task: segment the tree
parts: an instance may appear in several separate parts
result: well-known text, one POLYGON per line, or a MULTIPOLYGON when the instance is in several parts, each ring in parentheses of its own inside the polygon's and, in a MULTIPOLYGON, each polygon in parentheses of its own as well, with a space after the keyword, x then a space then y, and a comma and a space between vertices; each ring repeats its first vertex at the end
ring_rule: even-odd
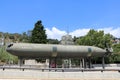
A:
POLYGON ((115 44, 113 45, 113 49, 114 53, 120 54, 120 42, 119 44, 115 44))
POLYGON ((104 34, 104 31, 96 31, 92 29, 93 30, 91 30, 86 34, 88 35, 83 36, 76 40, 77 42, 77 44, 82 45, 96 46, 101 48, 105 48, 106 46, 105 47, 106 42, 110 47, 111 45, 111 35, 109 34, 104 34))
MULTIPOLYGON (((112 42, 111 41, 113 36, 109 34, 104 34, 104 31, 97 31, 93 29, 91 29, 87 34, 87 35, 81 37, 76 40, 76 43, 80 45, 86 45, 99 47, 105 49, 107 47, 111 47, 112 46, 112 42), (108 46, 106 46, 107 43, 108 46)), ((94 57, 94 60, 96 60, 92 63, 101 63, 101 58, 100 57, 98 58, 94 57)), ((112 59, 107 57, 105 59, 107 64, 108 63, 111 61, 112 63, 112 59)))
POLYGON ((26 32, 23 32, 20 37, 20 41, 23 42, 30 42, 29 37, 26 32))
MULTIPOLYGON (((43 24, 42 26, 42 21, 37 21, 37 23, 35 23, 35 26, 33 30, 32 29, 32 34, 30 38, 31 38, 30 42, 33 43, 45 43, 43 44, 47 43, 47 37, 43 24)), ((37 58, 36 61, 39 62, 44 62, 45 60, 46 59, 37 58)))
POLYGON ((60 42, 56 39, 48 39, 47 43, 50 44, 59 44, 60 42))
POLYGON ((114 44, 113 47, 113 51, 114 51, 110 58, 110 62, 115 63, 120 63, 120 43, 118 44, 114 44))
POLYGON ((44 26, 42 25, 42 21, 37 21, 37 23, 35 23, 35 26, 33 30, 32 31, 31 39, 30 42, 33 43, 47 43, 47 36, 45 32, 44 26))

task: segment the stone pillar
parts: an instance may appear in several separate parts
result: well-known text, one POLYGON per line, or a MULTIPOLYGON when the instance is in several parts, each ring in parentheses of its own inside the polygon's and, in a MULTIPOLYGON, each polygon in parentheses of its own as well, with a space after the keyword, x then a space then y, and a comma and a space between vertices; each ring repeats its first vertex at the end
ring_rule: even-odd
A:
POLYGON ((21 66, 24 64, 24 59, 22 58, 18 58, 18 65, 21 66))
POLYGON ((49 58, 49 68, 51 68, 51 58, 49 58))
POLYGON ((46 68, 49 68, 49 59, 46 59, 46 63, 45 61, 46 68))

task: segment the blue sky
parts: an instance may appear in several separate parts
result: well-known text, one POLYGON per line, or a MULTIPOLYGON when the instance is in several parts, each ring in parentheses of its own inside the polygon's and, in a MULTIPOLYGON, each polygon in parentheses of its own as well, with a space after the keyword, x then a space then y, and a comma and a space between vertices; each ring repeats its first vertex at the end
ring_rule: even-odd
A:
POLYGON ((108 28, 112 31, 108 31, 108 33, 112 32, 113 35, 117 37, 120 37, 118 33, 113 33, 117 30, 119 31, 120 29, 120 0, 0 0, 0 30, 1 32, 18 33, 22 33, 27 31, 33 29, 34 25, 38 20, 42 20, 42 22, 47 31, 48 36, 50 37, 49 33, 50 34, 55 37, 52 38, 54 38, 57 36, 54 36, 55 30, 61 33, 58 33, 62 35, 64 34, 68 31, 68 29, 71 34, 76 31, 79 30, 77 33, 79 36, 78 32, 81 30, 95 29, 97 30, 101 29, 106 30, 106 34, 107 32, 107 28, 108 28))

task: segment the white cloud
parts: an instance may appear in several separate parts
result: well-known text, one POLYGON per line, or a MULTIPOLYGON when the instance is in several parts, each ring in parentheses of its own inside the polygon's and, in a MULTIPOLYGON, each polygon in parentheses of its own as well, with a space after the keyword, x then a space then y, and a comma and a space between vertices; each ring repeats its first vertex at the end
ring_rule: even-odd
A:
POLYGON ((67 34, 66 31, 64 31, 60 30, 55 27, 54 27, 51 29, 46 28, 47 37, 52 39, 56 39, 60 40, 63 35, 67 34))
POLYGON ((97 30, 104 30, 105 34, 109 33, 113 35, 115 37, 116 37, 120 38, 120 27, 116 28, 110 27, 106 28, 100 29, 97 30))
MULTIPOLYGON (((65 31, 60 30, 55 27, 54 27, 51 29, 46 28, 46 31, 48 38, 61 40, 61 38, 62 36, 67 34, 67 32, 65 31)), ((101 28, 103 29, 100 28, 96 30, 104 30, 105 33, 109 33, 116 37, 120 38, 120 33, 119 35, 120 31, 120 27, 116 28, 110 27, 106 28, 101 28)), ((73 36, 71 37, 76 36, 77 37, 86 35, 89 31, 91 29, 87 28, 85 29, 77 29, 71 32, 68 33, 71 35, 73 36)))
POLYGON ((75 36, 77 37, 86 35, 90 29, 78 29, 74 31, 69 33, 70 35, 75 36))

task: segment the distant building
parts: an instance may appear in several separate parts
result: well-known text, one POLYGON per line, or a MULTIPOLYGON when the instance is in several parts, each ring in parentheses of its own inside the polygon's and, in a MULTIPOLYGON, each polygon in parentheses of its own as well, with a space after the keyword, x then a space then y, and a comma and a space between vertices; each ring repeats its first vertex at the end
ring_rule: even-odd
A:
POLYGON ((120 38, 114 38, 112 41, 113 44, 120 44, 120 38))
POLYGON ((0 46, 3 46, 4 44, 4 38, 0 38, 0 46))
POLYGON ((74 43, 71 35, 68 34, 63 36, 62 37, 60 44, 67 45, 74 45, 74 43))
POLYGON ((0 38, 0 46, 3 46, 4 44, 4 38, 3 33, 0 38))
POLYGON ((27 36, 29 36, 29 38, 32 34, 32 30, 30 30, 27 32, 27 36))

